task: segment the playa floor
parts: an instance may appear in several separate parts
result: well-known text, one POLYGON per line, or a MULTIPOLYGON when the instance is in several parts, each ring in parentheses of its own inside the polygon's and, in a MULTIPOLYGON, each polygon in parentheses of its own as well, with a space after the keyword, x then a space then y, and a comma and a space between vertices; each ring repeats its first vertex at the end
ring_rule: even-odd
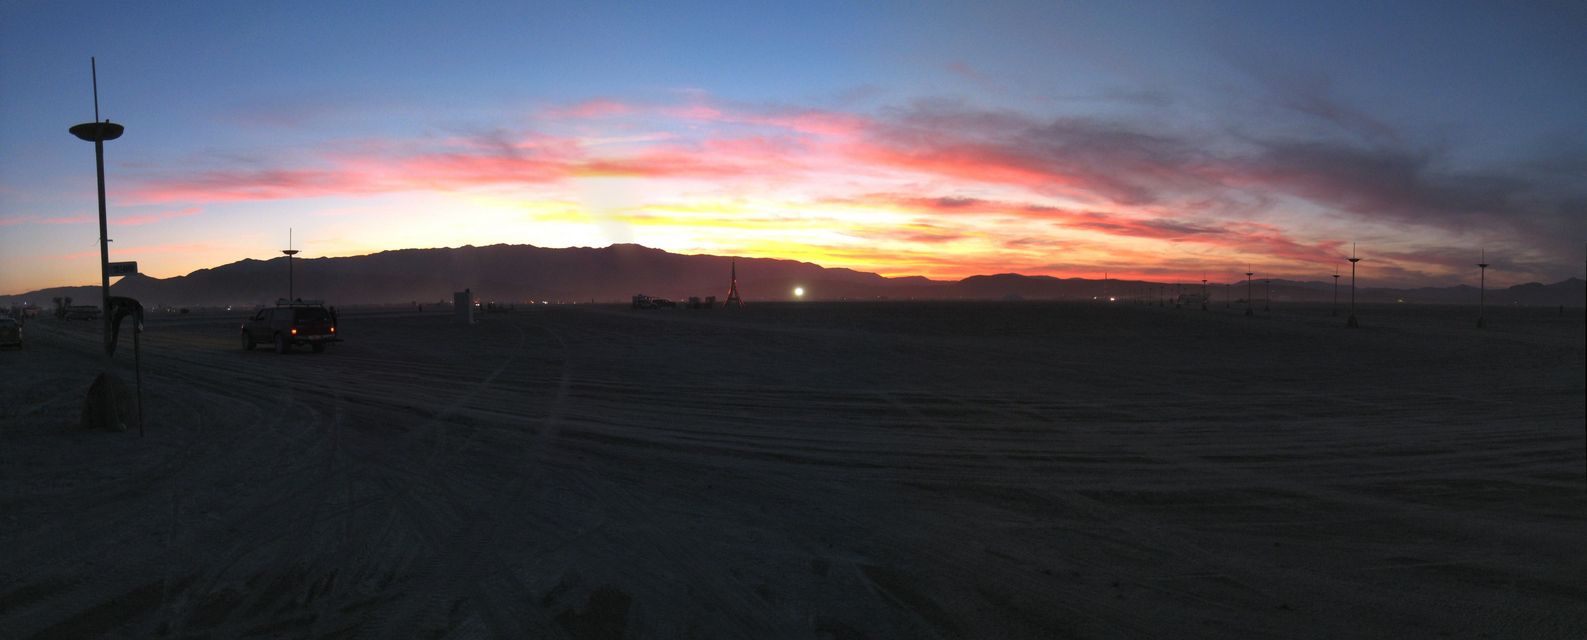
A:
MULTIPOLYGON (((1283 308, 1270 317, 1124 304, 901 303, 755 304, 736 311, 642 311, 596 306, 532 307, 460 327, 445 314, 345 314, 339 343, 323 354, 240 349, 235 316, 151 317, 143 346, 146 434, 80 430, 81 401, 97 369, 98 324, 39 321, 29 324, 25 350, 0 352, 0 627, 7 637, 1061 638, 1066 637, 1583 637, 1587 628, 1587 458, 1582 311, 1497 309, 1481 332, 1468 309, 1370 306, 1354 331, 1325 307, 1283 308)), ((118 353, 130 380, 131 342, 118 353)))

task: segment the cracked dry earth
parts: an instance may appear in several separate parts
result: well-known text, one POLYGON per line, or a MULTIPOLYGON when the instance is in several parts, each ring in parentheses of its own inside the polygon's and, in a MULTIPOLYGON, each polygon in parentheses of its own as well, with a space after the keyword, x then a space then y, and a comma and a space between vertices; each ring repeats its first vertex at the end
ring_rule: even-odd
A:
POLYGON ((1255 319, 1230 311, 1028 303, 757 304, 738 311, 641 311, 595 306, 537 307, 459 327, 443 314, 348 313, 341 326, 347 341, 321 354, 240 350, 233 316, 152 317, 142 345, 147 435, 78 430, 81 400, 97 368, 98 325, 40 320, 27 326, 27 348, 0 356, 0 635, 11 637, 1063 638, 1068 637, 1582 637, 1587 634, 1587 484, 1584 480, 1584 342, 1582 317, 1503 308, 1480 333, 1457 308, 1369 307, 1360 330, 1347 330, 1323 308, 1298 308, 1255 319))

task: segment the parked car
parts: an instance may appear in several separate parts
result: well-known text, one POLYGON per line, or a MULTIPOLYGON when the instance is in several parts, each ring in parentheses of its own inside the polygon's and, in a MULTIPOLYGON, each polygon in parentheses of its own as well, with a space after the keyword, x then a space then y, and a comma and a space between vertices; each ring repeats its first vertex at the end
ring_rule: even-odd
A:
POLYGON ((20 324, 16 319, 9 317, 0 317, 0 348, 11 346, 15 346, 20 349, 23 345, 22 336, 22 329, 20 324))
POLYGON ((286 353, 292 346, 306 344, 316 353, 322 353, 329 343, 342 341, 336 333, 336 318, 333 310, 327 310, 320 301, 301 301, 287 302, 283 300, 275 306, 260 309, 242 325, 240 342, 245 350, 251 350, 258 344, 272 345, 277 353, 286 353))

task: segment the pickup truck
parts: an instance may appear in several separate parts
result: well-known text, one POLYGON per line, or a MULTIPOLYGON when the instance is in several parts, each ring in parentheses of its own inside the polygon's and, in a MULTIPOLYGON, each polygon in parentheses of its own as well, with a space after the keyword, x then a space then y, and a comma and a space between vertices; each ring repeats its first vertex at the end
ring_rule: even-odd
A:
POLYGON ((257 344, 268 344, 273 346, 276 353, 285 354, 295 345, 308 344, 316 354, 323 352, 329 343, 343 341, 337 336, 336 316, 319 303, 298 301, 260 309, 241 326, 241 345, 246 350, 252 350, 257 344))

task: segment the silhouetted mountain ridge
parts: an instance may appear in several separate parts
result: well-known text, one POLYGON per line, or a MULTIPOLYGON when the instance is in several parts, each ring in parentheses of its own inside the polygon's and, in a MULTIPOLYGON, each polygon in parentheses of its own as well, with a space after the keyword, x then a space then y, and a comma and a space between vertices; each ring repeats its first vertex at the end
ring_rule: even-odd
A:
MULTIPOLYGON (((552 248, 501 244, 479 247, 389 250, 361 256, 299 259, 293 261, 294 295, 346 305, 449 301, 452 292, 471 287, 482 299, 506 302, 549 301, 626 301, 634 292, 676 298, 727 294, 730 265, 736 261, 741 293, 749 300, 790 300, 794 286, 802 286, 810 299, 1083 299, 1113 297, 1123 300, 1154 299, 1199 291, 1200 283, 1160 283, 1131 280, 1068 278, 1007 273, 971 276, 958 281, 938 281, 916 276, 889 278, 873 273, 781 259, 675 254, 630 243, 598 248, 552 248)), ((169 278, 129 275, 111 286, 114 293, 134 297, 151 306, 254 306, 287 296, 286 257, 267 260, 246 259, 169 278)), ((1554 284, 1532 283, 1488 291, 1489 304, 1583 305, 1583 281, 1574 278, 1554 284)), ((1357 291, 1358 302, 1474 303, 1477 289, 1463 285, 1454 287, 1401 289, 1362 288, 1357 291)), ((1252 296, 1259 301, 1270 294, 1274 302, 1328 302, 1333 296, 1333 282, 1273 280, 1252 282, 1252 296)), ((0 305, 27 302, 47 306, 53 296, 71 296, 81 304, 97 303, 97 286, 53 288, 0 297, 0 305)), ((1214 302, 1245 298, 1245 283, 1213 284, 1208 290, 1214 302)), ((1342 301, 1349 289, 1340 287, 1342 301)))

